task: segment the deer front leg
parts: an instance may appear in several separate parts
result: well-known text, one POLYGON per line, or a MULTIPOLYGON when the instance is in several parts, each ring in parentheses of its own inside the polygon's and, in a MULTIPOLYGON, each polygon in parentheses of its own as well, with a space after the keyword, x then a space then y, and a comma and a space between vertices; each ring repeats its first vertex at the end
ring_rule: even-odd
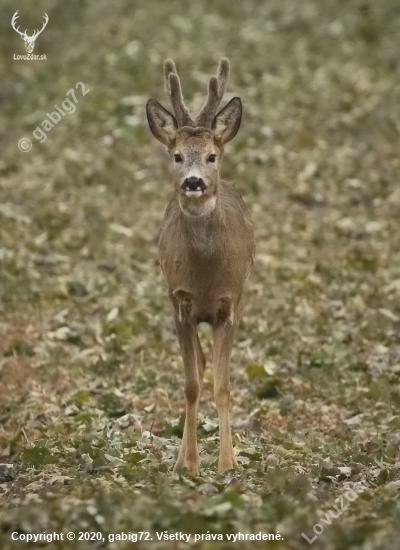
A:
POLYGON ((195 475, 199 475, 199 458, 197 446, 197 411, 200 394, 200 389, 201 385, 198 364, 197 365, 198 350, 197 346, 199 345, 196 328, 190 322, 183 319, 180 315, 175 315, 175 323, 184 366, 185 382, 186 415, 183 436, 178 458, 173 469, 174 472, 178 471, 183 468, 187 468, 189 472, 195 475))
POLYGON ((229 406, 230 396, 230 358, 236 326, 229 321, 213 327, 213 360, 214 382, 214 394, 215 402, 217 407, 219 423, 220 447, 218 467, 218 471, 222 472, 228 469, 236 468, 237 464, 233 449, 230 424, 229 406))

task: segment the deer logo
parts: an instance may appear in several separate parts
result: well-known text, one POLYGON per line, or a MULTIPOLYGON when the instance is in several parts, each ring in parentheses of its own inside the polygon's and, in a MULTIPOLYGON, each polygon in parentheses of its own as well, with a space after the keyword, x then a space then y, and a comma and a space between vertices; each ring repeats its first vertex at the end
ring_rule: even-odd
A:
POLYGON ((11 23, 14 30, 19 34, 20 34, 24 41, 26 50, 29 54, 33 52, 36 40, 39 35, 44 29, 47 25, 49 18, 45 12, 44 19, 41 30, 35 30, 33 34, 29 36, 26 29, 25 32, 21 32, 17 26, 16 28, 16 23, 19 16, 17 10, 13 16, 11 23))

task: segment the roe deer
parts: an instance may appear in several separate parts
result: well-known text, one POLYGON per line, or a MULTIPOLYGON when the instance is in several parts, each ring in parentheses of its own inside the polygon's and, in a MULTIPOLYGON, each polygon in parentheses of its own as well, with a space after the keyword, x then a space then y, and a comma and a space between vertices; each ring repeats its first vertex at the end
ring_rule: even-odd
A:
POLYGON ((196 432, 197 412, 205 365, 205 360, 197 333, 197 325, 204 321, 212 326, 213 347, 214 394, 219 420, 220 446, 218 472, 237 466, 233 449, 229 416, 229 364, 234 335, 242 313, 245 289, 255 250, 254 235, 249 213, 235 184, 220 179, 220 166, 224 145, 234 137, 239 129, 242 111, 241 100, 236 96, 217 114, 217 108, 224 95, 229 75, 229 61, 224 57, 219 64, 217 75, 210 78, 207 98, 197 118, 193 119, 183 100, 179 78, 173 60, 165 60, 164 67, 166 91, 174 111, 175 117, 153 98, 148 101, 146 107, 148 123, 154 136, 165 145, 173 162, 174 176, 174 194, 165 213, 159 242, 160 264, 173 308, 174 319, 184 367, 185 385, 186 415, 182 443, 173 471, 185 468, 194 475, 199 475, 199 461, 196 432))

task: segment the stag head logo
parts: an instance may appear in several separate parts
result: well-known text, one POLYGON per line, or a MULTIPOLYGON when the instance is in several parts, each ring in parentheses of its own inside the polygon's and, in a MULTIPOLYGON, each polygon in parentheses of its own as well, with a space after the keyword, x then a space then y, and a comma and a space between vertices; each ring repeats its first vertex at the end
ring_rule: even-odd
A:
POLYGON ((26 29, 25 32, 21 32, 17 26, 16 28, 16 23, 19 16, 17 10, 14 15, 11 23, 14 30, 19 34, 20 34, 24 41, 26 50, 29 54, 33 52, 36 40, 40 33, 43 31, 47 24, 49 19, 48 15, 45 12, 44 19, 41 30, 35 30, 33 34, 29 36, 26 29))

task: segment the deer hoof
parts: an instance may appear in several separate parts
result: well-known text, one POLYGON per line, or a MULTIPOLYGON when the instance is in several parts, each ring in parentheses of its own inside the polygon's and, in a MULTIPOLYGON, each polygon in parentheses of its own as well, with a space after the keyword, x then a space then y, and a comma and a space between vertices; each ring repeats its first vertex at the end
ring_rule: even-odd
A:
POLYGON ((239 466, 238 465, 235 457, 232 457, 228 459, 219 459, 218 466, 218 473, 222 473, 226 471, 226 470, 235 469, 239 466))
POLYGON ((173 474, 181 471, 185 469, 192 475, 195 476, 200 476, 199 462, 197 461, 182 460, 182 461, 178 459, 174 466, 173 470, 173 474))

